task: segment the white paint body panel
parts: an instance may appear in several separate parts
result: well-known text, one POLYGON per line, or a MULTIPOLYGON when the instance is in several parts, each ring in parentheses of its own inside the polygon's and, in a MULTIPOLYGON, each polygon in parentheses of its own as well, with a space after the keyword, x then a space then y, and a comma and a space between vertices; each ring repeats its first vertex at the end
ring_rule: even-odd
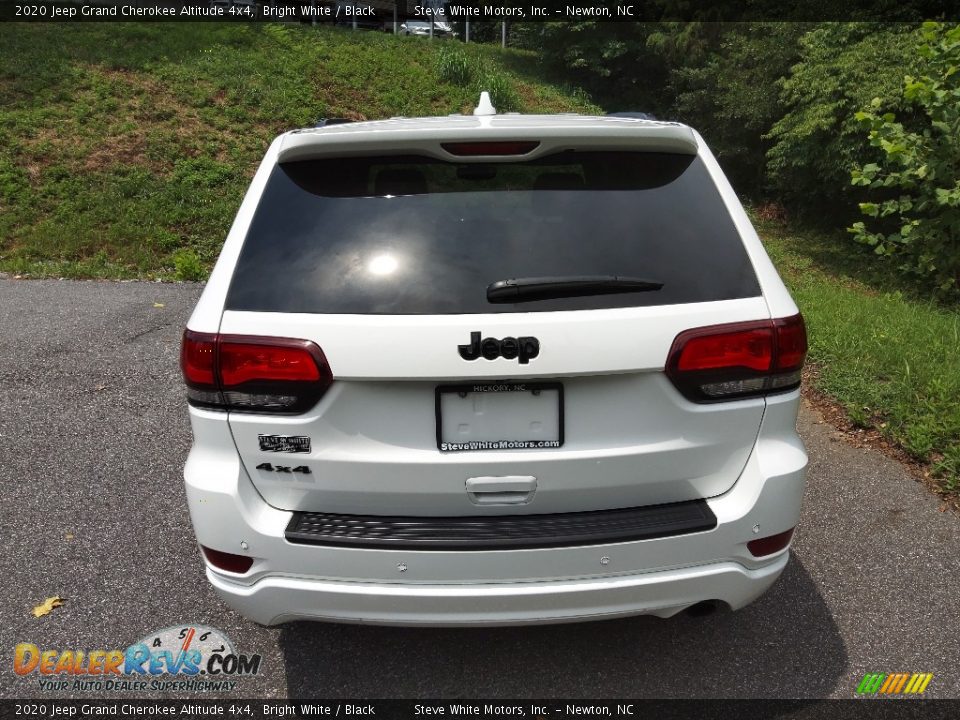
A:
POLYGON ((227 425, 217 413, 190 408, 193 431, 198 439, 185 467, 188 504, 199 544, 255 557, 251 571, 242 577, 208 567, 207 574, 216 591, 232 608, 265 625, 300 619, 400 625, 505 625, 599 619, 642 613, 667 617, 703 600, 720 600, 736 610, 762 595, 779 576, 787 563, 788 550, 759 560, 750 555, 745 544, 756 537, 755 525, 764 536, 795 527, 799 516, 808 459, 794 428, 799 393, 795 391, 769 403, 758 439, 736 484, 727 493, 707 501, 719 522, 713 531, 651 540, 593 546, 481 552, 437 552, 318 547, 288 543, 283 534, 292 513, 271 508, 257 492, 240 463, 227 425))
POLYGON ((362 514, 463 515, 477 511, 462 487, 471 474, 527 474, 537 477, 540 491, 525 512, 553 513, 637 506, 716 496, 734 484, 749 455, 765 407, 762 399, 703 406, 685 400, 661 373, 674 337, 689 327, 770 317, 763 298, 688 305, 540 313, 514 313, 462 316, 347 316, 225 311, 220 330, 228 334, 272 335, 313 340, 324 350, 337 383, 312 411, 293 417, 269 417, 232 413, 229 423, 248 472, 263 497, 277 508, 362 514), (437 453, 434 387, 441 382, 505 380, 561 380, 564 385, 565 444, 560 449, 491 451, 457 454, 437 453), (534 335, 540 339, 541 354, 525 366, 503 358, 463 362, 456 351, 472 329, 497 337, 534 335), (259 464, 276 460, 272 453, 259 452, 258 434, 308 435, 314 443, 310 455, 297 455, 297 462, 310 462, 311 475, 291 476, 256 470, 259 464))

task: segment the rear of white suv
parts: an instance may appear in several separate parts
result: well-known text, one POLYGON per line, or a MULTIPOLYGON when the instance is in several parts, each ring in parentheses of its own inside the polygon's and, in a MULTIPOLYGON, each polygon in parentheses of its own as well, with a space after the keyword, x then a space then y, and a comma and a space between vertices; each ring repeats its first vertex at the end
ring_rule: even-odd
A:
POLYGON ((191 516, 213 586, 232 607, 263 624, 299 619, 415 625, 505 624, 597 619, 640 613, 668 616, 704 601, 740 608, 762 594, 782 572, 799 512, 807 459, 795 426, 806 341, 803 321, 713 156, 696 133, 682 125, 615 117, 483 115, 345 124, 288 133, 275 139, 255 177, 184 337, 182 359, 195 441, 184 471, 191 516))

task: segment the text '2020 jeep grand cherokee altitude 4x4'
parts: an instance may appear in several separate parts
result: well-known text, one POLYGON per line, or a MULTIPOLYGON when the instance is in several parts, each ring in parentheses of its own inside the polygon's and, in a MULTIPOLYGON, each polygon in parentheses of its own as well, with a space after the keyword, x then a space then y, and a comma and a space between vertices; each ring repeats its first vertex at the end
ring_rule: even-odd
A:
POLYGON ((806 338, 803 321, 726 179, 699 134, 684 125, 618 117, 498 115, 483 101, 475 116, 396 119, 293 131, 276 138, 256 174, 184 336, 182 358, 195 441, 184 470, 190 513, 211 583, 230 606, 264 625, 299 619, 414 625, 504 624, 599 619, 640 613, 668 616, 704 601, 740 608, 761 595, 783 571, 800 509, 807 458, 795 427, 806 338))

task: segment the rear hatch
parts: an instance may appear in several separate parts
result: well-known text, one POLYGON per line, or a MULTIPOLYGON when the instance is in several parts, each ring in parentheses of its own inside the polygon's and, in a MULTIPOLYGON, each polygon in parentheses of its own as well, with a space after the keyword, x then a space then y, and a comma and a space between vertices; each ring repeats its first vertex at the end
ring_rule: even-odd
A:
POLYGON ((244 466, 264 499, 281 509, 378 515, 460 515, 567 512, 632 507, 716 496, 734 485, 753 446, 765 406, 763 397, 702 405, 684 398, 663 372, 676 335, 692 327, 770 318, 756 277, 733 222, 701 158, 688 153, 564 151, 529 159, 440 159, 419 154, 318 158, 279 163, 273 170, 247 233, 228 292, 220 334, 311 340, 321 349, 335 380, 317 404, 299 415, 230 411, 229 422, 244 466), (541 296, 491 299, 490 285, 515 278, 572 278, 640 279, 651 283, 607 292, 548 292, 541 296))

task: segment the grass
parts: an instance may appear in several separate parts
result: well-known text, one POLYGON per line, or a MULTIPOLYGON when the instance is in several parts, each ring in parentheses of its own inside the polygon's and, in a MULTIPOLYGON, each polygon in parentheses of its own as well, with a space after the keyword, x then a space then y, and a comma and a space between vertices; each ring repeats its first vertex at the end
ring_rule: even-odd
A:
POLYGON ((273 24, 7 24, 0 25, 0 194, 0 270, 32 276, 175 279, 200 279, 210 269, 248 182, 272 137, 284 130, 311 125, 320 117, 383 118, 469 111, 478 99, 477 83, 488 77, 492 93, 513 109, 529 112, 597 111, 589 102, 537 77, 535 58, 528 53, 474 45, 465 51, 460 72, 449 71, 451 43, 334 28, 273 24))
POLYGON ((778 224, 758 222, 758 229, 771 256, 806 318, 810 343, 809 359, 816 365, 815 386, 840 403, 856 426, 875 429, 917 461, 928 463, 942 490, 954 494, 960 490, 960 308, 938 305, 914 291, 896 289, 905 287, 894 271, 869 252, 855 245, 842 230, 831 236, 820 232, 796 232, 778 224))

